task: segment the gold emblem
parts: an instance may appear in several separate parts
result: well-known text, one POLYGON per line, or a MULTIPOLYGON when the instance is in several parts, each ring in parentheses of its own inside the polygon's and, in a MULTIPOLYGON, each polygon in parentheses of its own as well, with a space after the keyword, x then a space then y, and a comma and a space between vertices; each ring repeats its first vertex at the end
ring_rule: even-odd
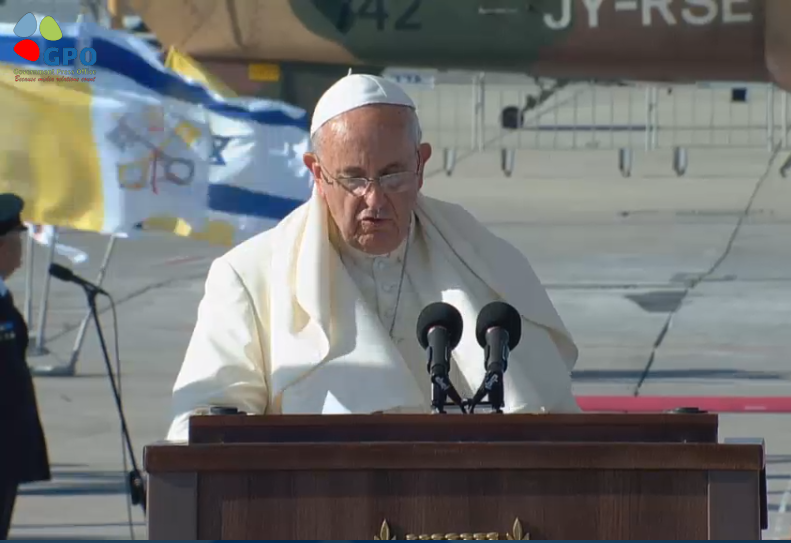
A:
MULTIPOLYGON (((530 540, 529 533, 524 532, 522 525, 518 517, 514 522, 511 533, 501 534, 496 532, 486 533, 469 533, 427 534, 421 535, 407 534, 403 540, 530 540)), ((397 540, 397 538, 391 531, 388 523, 385 519, 382 524, 378 536, 374 536, 373 540, 397 540)))

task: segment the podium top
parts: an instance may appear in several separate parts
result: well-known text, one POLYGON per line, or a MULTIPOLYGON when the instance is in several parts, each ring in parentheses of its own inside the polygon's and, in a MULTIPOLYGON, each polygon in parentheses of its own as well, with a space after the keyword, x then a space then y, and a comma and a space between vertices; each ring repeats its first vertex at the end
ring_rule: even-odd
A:
POLYGON ((576 442, 718 443, 718 418, 716 414, 650 414, 646 415, 604 414, 501 414, 455 415, 236 415, 195 415, 189 421, 190 444, 235 443, 331 443, 354 442, 576 442))

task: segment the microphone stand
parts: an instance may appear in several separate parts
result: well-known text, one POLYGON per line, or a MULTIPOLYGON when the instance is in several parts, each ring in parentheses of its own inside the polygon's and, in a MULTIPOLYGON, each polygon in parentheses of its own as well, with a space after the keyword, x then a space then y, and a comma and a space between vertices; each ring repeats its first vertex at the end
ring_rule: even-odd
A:
POLYGON ((481 400, 487 396, 493 413, 502 414, 504 403, 504 375, 507 369, 508 361, 508 333, 503 331, 495 330, 487 333, 487 340, 492 334, 491 342, 486 345, 484 353, 485 376, 477 392, 467 403, 470 413, 474 413, 475 406, 482 404, 481 400), (493 344, 503 345, 503 353, 493 352, 493 344))
POLYGON ((432 387, 431 402, 432 414, 446 414, 445 407, 447 403, 447 394, 439 384, 432 378, 432 387))
POLYGON ((453 401, 452 403, 458 406, 463 414, 466 414, 465 403, 458 393, 447 375, 439 375, 433 375, 431 379, 432 385, 432 414, 446 414, 445 407, 450 404, 446 401, 449 394, 453 401))
POLYGON ((432 414, 446 414, 445 408, 448 396, 460 409, 462 413, 466 414, 464 402, 449 378, 449 367, 450 353, 448 347, 448 335, 446 330, 440 329, 429 335, 428 358, 427 368, 432 384, 432 414))
POLYGON ((502 414, 504 402, 503 379, 503 371, 493 371, 487 370, 482 383, 474 396, 466 402, 470 414, 474 414, 475 406, 484 405, 490 405, 493 413, 502 414), (481 401, 488 395, 489 402, 485 402, 481 401))
POLYGON ((121 398, 115 381, 108 351, 98 315, 98 309, 96 303, 96 299, 99 294, 104 294, 97 288, 89 285, 81 284, 86 294, 91 316, 94 322, 113 394, 121 425, 123 439, 131 460, 132 469, 128 474, 128 482, 132 505, 140 505, 145 515, 146 511, 147 497, 145 482, 136 461, 134 451, 122 406, 121 398))

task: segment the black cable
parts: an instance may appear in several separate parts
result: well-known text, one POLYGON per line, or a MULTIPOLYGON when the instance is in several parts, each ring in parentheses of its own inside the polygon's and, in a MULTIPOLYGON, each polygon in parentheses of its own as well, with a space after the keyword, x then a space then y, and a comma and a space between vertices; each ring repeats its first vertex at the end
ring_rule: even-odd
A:
MULTIPOLYGON (((115 372, 116 384, 118 392, 119 401, 123 404, 122 377, 122 372, 120 358, 120 353, 118 323, 116 304, 112 297, 108 297, 111 309, 113 320, 113 334, 114 352, 116 367, 115 372)), ((134 525, 134 521, 132 511, 131 489, 128 487, 125 496, 128 524, 131 540, 135 540, 134 525)), ((129 466, 128 457, 124 441, 123 433, 121 433, 121 445, 123 472, 125 474, 129 472, 129 466)), ((125 487, 129 482, 125 480, 125 487)))
POLYGON ((638 396, 643 385, 653 368, 658 352, 673 324, 676 317, 691 291, 695 289, 699 284, 709 279, 719 268, 729 256, 744 223, 749 217, 757 196, 772 172, 772 167, 781 148, 780 142, 774 146, 765 169, 757 181, 746 205, 742 211, 723 251, 709 269, 693 278, 686 286, 677 305, 668 315, 654 343, 646 365, 633 391, 633 396, 638 396))

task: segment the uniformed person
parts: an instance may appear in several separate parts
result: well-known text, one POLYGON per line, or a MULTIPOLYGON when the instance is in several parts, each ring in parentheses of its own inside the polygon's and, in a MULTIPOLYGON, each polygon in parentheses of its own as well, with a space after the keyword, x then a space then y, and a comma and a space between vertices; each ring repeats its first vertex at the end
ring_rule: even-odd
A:
POLYGON ((22 254, 22 232, 26 230, 20 216, 24 205, 22 199, 13 194, 0 194, 0 444, 0 528, 0 539, 7 539, 19 484, 51 479, 47 447, 39 416, 32 377, 27 364, 28 330, 23 318, 16 308, 11 294, 4 281, 21 266, 22 254))

